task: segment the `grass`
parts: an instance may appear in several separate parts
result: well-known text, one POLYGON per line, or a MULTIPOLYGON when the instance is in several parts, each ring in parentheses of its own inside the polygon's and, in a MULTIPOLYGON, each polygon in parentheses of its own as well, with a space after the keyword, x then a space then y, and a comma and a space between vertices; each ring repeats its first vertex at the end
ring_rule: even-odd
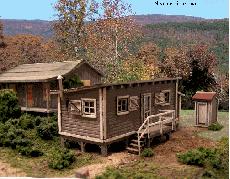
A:
MULTIPOLYGON (((181 110, 181 115, 194 115, 194 110, 181 110)), ((218 115, 229 115, 229 112, 227 111, 218 111, 218 115)))

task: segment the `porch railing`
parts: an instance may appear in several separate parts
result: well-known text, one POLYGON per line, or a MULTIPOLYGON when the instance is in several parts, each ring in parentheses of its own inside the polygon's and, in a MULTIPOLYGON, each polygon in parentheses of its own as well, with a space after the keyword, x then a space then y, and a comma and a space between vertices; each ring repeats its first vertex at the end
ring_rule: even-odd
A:
POLYGON ((145 120, 142 125, 137 132, 138 134, 138 140, 139 156, 140 154, 140 141, 143 136, 147 133, 148 135, 148 141, 150 137, 150 133, 149 131, 151 126, 159 125, 160 130, 160 134, 162 134, 163 130, 163 124, 167 123, 172 122, 172 130, 174 130, 175 126, 175 110, 161 110, 159 111, 163 113, 161 113, 153 115, 148 116, 145 120), (156 118, 159 117, 159 120, 156 122, 151 122, 153 121, 152 119, 156 118), (171 117, 166 117, 166 115, 170 115, 171 113, 171 117))

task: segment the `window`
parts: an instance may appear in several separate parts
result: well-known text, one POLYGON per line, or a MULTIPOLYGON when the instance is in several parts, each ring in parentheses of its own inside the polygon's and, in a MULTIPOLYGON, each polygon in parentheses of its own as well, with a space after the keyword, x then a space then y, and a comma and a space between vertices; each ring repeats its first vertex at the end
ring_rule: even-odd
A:
POLYGON ((76 115, 81 115, 83 117, 96 118, 96 99, 82 98, 84 99, 78 100, 71 100, 69 103, 71 104, 70 108, 71 114, 76 115))
POLYGON ((118 96, 117 99, 117 115, 124 115, 129 113, 129 96, 118 96))
POLYGON ((159 93, 155 93, 155 104, 160 105, 170 105, 170 90, 164 90, 159 93))
POLYGON ((82 116, 85 117, 96 118, 96 99, 81 99, 82 103, 82 116))

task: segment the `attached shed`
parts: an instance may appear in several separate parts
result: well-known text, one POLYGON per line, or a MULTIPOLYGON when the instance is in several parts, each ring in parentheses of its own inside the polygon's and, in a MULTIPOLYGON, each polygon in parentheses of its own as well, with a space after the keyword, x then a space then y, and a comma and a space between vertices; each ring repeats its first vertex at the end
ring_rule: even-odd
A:
MULTIPOLYGON (((124 141, 128 150, 131 151, 140 152, 143 148, 146 142, 150 145, 151 140, 156 136, 166 134, 169 138, 170 132, 176 128, 176 123, 179 123, 180 111, 180 97, 182 94, 178 92, 178 83, 180 78, 164 78, 162 79, 155 79, 143 81, 138 81, 107 84, 101 84, 70 89, 64 89, 63 91, 60 85, 60 90, 51 90, 51 94, 58 94, 59 96, 58 118, 59 132, 61 139, 62 146, 64 146, 64 140, 76 140, 81 146, 83 151, 86 143, 96 144, 101 147, 102 156, 107 156, 107 149, 110 144, 119 141, 124 141)), ((58 79, 61 80, 60 75, 58 79)))
POLYGON ((207 127, 207 126, 216 122, 217 122, 218 104, 218 100, 216 94, 216 92, 196 92, 192 99, 195 100, 195 111, 194 116, 195 122, 195 126, 207 127))
POLYGON ((28 111, 43 112, 50 113, 57 112, 58 104, 58 100, 57 95, 50 95, 50 90, 58 90, 58 83, 57 76, 61 75, 67 80, 71 79, 76 73, 86 87, 95 84, 101 83, 101 77, 103 77, 103 74, 95 69, 87 62, 78 60, 79 61, 69 61, 49 63, 44 63, 24 64, 11 69, 1 74, 0 75, 0 89, 12 89, 16 92, 19 99, 19 104, 22 110, 28 111))

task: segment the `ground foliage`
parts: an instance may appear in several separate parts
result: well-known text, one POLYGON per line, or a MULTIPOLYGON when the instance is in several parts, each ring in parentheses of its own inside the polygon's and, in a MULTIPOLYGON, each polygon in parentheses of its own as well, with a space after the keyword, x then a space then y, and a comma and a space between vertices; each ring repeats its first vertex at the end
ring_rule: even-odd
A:
POLYGON ((12 90, 4 89, 5 90, 0 90, 0 122, 5 122, 10 118, 16 118, 20 116, 21 114, 21 108, 18 104, 19 97, 16 97, 16 93, 12 90))

